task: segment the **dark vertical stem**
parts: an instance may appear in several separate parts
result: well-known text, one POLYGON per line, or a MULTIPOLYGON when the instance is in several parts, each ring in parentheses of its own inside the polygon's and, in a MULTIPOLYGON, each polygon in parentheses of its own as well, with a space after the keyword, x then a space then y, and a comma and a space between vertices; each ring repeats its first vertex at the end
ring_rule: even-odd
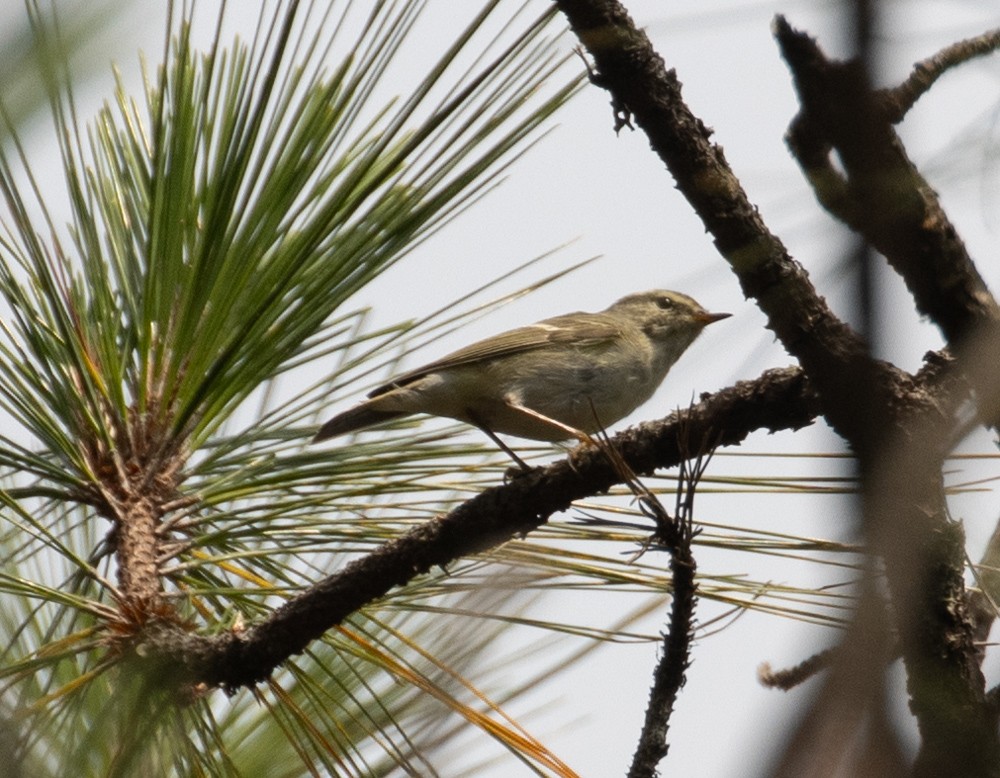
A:
MULTIPOLYGON (((876 272, 874 251, 863 236, 858 235, 855 239, 854 259, 857 270, 857 287, 858 325, 861 335, 870 345, 873 352, 877 354, 879 338, 875 328, 875 312, 877 304, 876 272)), ((851 33, 855 49, 854 54, 864 72, 865 80, 872 84, 876 74, 875 32, 877 28, 876 0, 855 0, 852 6, 851 33)))

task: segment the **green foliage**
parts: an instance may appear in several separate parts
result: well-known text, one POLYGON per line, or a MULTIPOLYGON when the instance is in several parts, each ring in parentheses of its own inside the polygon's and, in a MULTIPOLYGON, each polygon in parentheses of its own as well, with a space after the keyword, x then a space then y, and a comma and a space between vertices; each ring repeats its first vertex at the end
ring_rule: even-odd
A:
MULTIPOLYGON (((271 759, 270 775, 376 774, 419 757, 408 733, 426 716, 428 700, 476 721, 477 694, 444 688, 404 662, 447 654, 424 622, 399 631, 408 613, 362 614, 285 669, 257 699, 263 706, 213 701, 212 694, 176 700, 116 646, 140 626, 118 574, 120 536, 103 531, 126 523, 135 500, 148 500, 161 517, 158 571, 170 609, 196 630, 233 629, 392 533, 376 521, 369 527, 336 500, 347 492, 392 501, 392 489, 425 490, 440 502, 441 488, 418 484, 439 474, 442 462, 414 464, 419 456, 468 457, 471 448, 434 436, 404 455, 394 441, 376 446, 364 468, 329 453, 301 450, 333 379, 301 383, 302 376, 365 365, 369 371, 410 342, 455 325, 454 313, 380 332, 364 332, 364 313, 342 310, 350 297, 490 188, 579 82, 556 75, 562 64, 546 34, 552 14, 529 21, 487 2, 399 98, 397 61, 415 44, 420 2, 361 3, 331 11, 318 4, 291 2, 262 7, 252 39, 196 50, 194 9, 171 10, 164 65, 146 73, 146 92, 138 101, 119 88, 85 131, 77 118, 63 59, 42 57, 65 179, 70 223, 61 226, 50 182, 40 183, 10 111, 3 112, 8 143, 0 149, 0 188, 6 208, 0 229, 0 406, 6 418, 0 440, 3 570, 2 702, 14 762, 34 774, 135 775, 252 775, 271 759), (277 377, 288 374, 301 387, 290 396, 272 397, 277 377)), ((31 17, 37 44, 58 55, 60 38, 35 10, 31 17)), ((485 629, 452 659, 460 666, 491 640, 485 629)), ((504 726, 486 727, 503 740, 504 726)))

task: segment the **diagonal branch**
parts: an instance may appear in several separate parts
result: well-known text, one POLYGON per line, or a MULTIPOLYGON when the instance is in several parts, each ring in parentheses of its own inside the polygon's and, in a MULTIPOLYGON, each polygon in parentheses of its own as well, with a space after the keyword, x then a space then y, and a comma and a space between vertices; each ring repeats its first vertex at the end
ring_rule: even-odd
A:
POLYGON ((890 103, 873 90, 859 62, 833 62, 827 59, 813 39, 791 27, 780 15, 774 22, 775 35, 793 75, 802 108, 789 129, 788 143, 823 206, 862 236, 884 256, 909 287, 920 313, 933 319, 953 346, 969 337, 978 326, 1000 326, 1000 309, 943 209, 936 193, 913 165, 893 127, 890 103), (835 151, 844 175, 839 174, 830 155, 835 151))
POLYGON ((939 78, 950 69, 976 58, 996 52, 1000 47, 1000 27, 977 36, 953 43, 930 57, 915 63, 913 70, 906 80, 894 88, 881 91, 881 98, 885 101, 889 119, 894 123, 901 121, 919 98, 923 96, 939 78))
MULTIPOLYGON (((600 449, 582 447, 565 460, 532 471, 506 484, 488 489, 446 515, 430 521, 358 559, 278 608, 268 619, 244 632, 232 632, 210 638, 188 634, 167 623, 145 634, 141 653, 162 664, 165 675, 179 674, 188 681, 233 689, 265 680, 281 662, 298 653, 357 610, 378 600, 395 587, 463 557, 486 550, 543 525, 553 513, 567 509, 574 500, 604 492, 622 479, 600 449)), ((818 411, 818 403, 799 369, 789 368, 767 371, 754 381, 746 381, 701 399, 697 405, 657 422, 648 423, 619 434, 611 441, 631 470, 643 475, 678 463, 684 455, 678 440, 678 430, 683 426, 690 438, 718 440, 720 445, 737 445, 755 430, 797 429, 812 423, 818 411)))
POLYGON ((859 451, 872 444, 872 427, 864 417, 874 415, 910 387, 906 375, 888 365, 870 360, 865 342, 832 312, 810 281, 806 272, 789 254, 779 238, 771 233, 727 162, 721 148, 710 141, 711 131, 692 113, 681 96, 681 86, 674 71, 668 70, 648 39, 617 0, 558 0, 558 5, 597 66, 592 80, 610 92, 619 125, 622 111, 633 117, 699 217, 739 280, 745 294, 755 299, 781 343, 801 364, 822 401, 824 414, 833 427, 859 451))
MULTIPOLYGON (((679 82, 616 0, 556 0, 598 66, 597 84, 611 91, 618 126, 623 115, 634 116, 733 269, 746 293, 755 298, 784 347, 797 358, 821 400, 825 417, 858 454, 867 493, 879 499, 865 502, 865 527, 873 553, 882 557, 900 622, 912 706, 924 736, 919 766, 928 776, 950 760, 961 774, 986 774, 984 766, 1000 763, 995 721, 985 699, 964 598, 960 531, 947 514, 940 469, 954 430, 954 410, 927 381, 869 358, 863 341, 830 311, 803 271, 763 223, 704 126, 682 102, 679 82), (906 449, 909 468, 891 468, 896 449, 884 447, 887 441, 906 449), (913 432, 932 428, 942 433, 924 438, 913 432)), ((853 202, 854 208, 885 209, 892 217, 871 240, 903 274, 922 312, 932 315, 956 346, 972 336, 979 325, 1000 322, 998 309, 928 187, 914 173, 895 179, 904 168, 892 166, 893 155, 906 159, 888 124, 876 114, 866 82, 845 77, 829 101, 848 91, 864 114, 846 179, 840 181, 825 168, 827 183, 846 201, 865 164, 871 165, 862 200, 853 202), (904 245, 915 257, 896 255, 904 245), (922 261, 928 268, 910 267, 922 261)), ((779 19, 776 27, 787 60, 808 62, 818 48, 779 19)), ((812 157, 825 158, 836 141, 819 137, 808 150, 812 157)), ((804 96, 804 111, 823 115, 804 96)))

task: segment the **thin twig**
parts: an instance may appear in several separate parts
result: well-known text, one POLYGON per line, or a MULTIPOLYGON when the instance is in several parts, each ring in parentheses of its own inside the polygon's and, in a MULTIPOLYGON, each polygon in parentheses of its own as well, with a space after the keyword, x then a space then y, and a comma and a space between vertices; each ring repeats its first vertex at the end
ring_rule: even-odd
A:
POLYGON ((758 679, 763 686, 787 691, 793 689, 829 667, 835 655, 835 649, 827 649, 811 656, 793 667, 774 671, 769 663, 762 663, 758 668, 758 679))
MULTIPOLYGON (((690 664, 690 651, 693 638, 694 614, 697 598, 696 572, 697 566, 692 551, 692 542, 697 533, 693 523, 694 494, 712 454, 702 444, 693 460, 689 453, 681 461, 677 484, 676 517, 671 518, 656 496, 635 477, 623 479, 637 497, 641 510, 656 523, 655 539, 671 554, 670 568, 672 575, 672 601, 660 659, 655 669, 653 682, 638 745, 628 774, 630 778, 643 778, 656 775, 657 766, 670 750, 667 738, 670 718, 680 691, 686 682, 686 671, 690 664)), ((678 430, 678 447, 688 451, 689 428, 682 424, 678 430)))
POLYGON ((930 57, 916 63, 912 72, 906 80, 894 88, 882 90, 879 95, 884 99, 888 118, 894 123, 901 121, 919 98, 925 94, 940 76, 952 68, 979 57, 995 52, 1000 46, 1000 28, 995 28, 980 35, 951 44, 930 57))

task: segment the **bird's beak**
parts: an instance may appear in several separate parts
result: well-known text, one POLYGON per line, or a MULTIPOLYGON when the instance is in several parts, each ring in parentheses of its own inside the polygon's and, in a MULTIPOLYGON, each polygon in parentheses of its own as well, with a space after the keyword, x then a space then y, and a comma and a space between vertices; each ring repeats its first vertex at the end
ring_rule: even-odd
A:
POLYGON ((732 313, 716 313, 702 312, 695 315, 695 319, 704 325, 707 325, 720 320, 730 317, 732 313))

